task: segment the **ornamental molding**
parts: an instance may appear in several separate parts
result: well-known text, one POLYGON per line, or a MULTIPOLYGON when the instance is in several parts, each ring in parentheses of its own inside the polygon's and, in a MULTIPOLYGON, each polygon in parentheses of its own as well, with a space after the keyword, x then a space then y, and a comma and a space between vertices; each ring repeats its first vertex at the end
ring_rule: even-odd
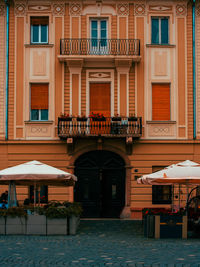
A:
POLYGON ((61 2, 57 2, 59 3, 54 3, 53 6, 53 15, 56 16, 64 16, 65 14, 65 3, 61 2))
POLYGON ((26 1, 16 1, 15 3, 15 7, 14 12, 15 10, 15 16, 25 16, 26 14, 27 4, 26 6, 26 1))
POLYGON ((35 12, 50 12, 51 10, 51 5, 29 5, 28 7, 28 11, 35 12))
POLYGON ((0 3, 0 16, 5 16, 6 12, 6 8, 5 5, 6 4, 0 3))
POLYGON ((111 73, 109 72, 90 72, 89 74, 89 78, 111 78, 111 73))
POLYGON ((80 16, 82 11, 82 7, 81 3, 70 3, 69 10, 69 14, 72 16, 80 16))
POLYGON ((163 5, 149 5, 149 12, 156 12, 163 13, 172 12, 173 10, 173 6, 163 5))
POLYGON ((137 16, 142 16, 146 15, 146 5, 141 3, 137 3, 139 4, 135 4, 134 9, 134 15, 137 16))
POLYGON ((200 4, 199 4, 197 5, 196 6, 196 14, 195 14, 197 17, 200 16, 200 4))
POLYGON ((128 16, 129 14, 129 3, 120 3, 118 4, 117 5, 117 15, 124 16, 128 16))
POLYGON ((186 16, 187 14, 187 9, 186 5, 182 4, 177 4, 176 7, 176 16, 186 16))

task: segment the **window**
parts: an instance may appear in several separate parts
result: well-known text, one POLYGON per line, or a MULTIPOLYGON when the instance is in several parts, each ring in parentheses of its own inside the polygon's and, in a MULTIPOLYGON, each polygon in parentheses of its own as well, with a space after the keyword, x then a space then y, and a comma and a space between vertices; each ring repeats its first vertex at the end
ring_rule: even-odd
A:
POLYGON ((31 112, 30 116, 32 121, 41 121, 48 120, 48 84, 31 84, 31 112))
POLYGON ((34 44, 47 44, 48 42, 48 30, 49 18, 47 17, 31 17, 31 43, 34 44))
MULTIPOLYGON (((170 185, 152 185, 152 204, 171 204, 172 202, 172 186, 170 185)), ((156 172, 166 167, 164 166, 153 166, 152 168, 152 172, 156 172)))
MULTIPOLYGON (((48 201, 48 186, 42 185, 44 186, 40 186, 40 199, 40 203, 47 203, 48 201)), ((34 203, 34 186, 30 186, 30 191, 29 189, 30 195, 30 202, 33 203, 34 203)), ((38 203, 39 201, 39 191, 37 188, 36 193, 36 203, 38 203)))
POLYGON ((172 202, 172 190, 171 185, 152 185, 152 204, 171 204, 172 202))
POLYGON ((166 84, 162 83, 164 84, 152 84, 152 120, 159 121, 165 121, 170 120, 170 84, 166 84))
POLYGON ((169 42, 169 19, 166 17, 159 17, 161 18, 156 17, 152 17, 151 26, 151 38, 152 44, 168 44, 169 42))
POLYGON ((107 47, 107 20, 103 19, 99 20, 91 20, 91 42, 92 50, 97 52, 98 53, 104 52, 107 47))

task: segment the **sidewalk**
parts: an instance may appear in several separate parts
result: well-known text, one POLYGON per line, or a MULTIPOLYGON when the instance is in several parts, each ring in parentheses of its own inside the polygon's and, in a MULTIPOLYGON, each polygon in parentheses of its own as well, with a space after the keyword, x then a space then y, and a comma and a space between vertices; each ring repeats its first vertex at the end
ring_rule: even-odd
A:
POLYGON ((129 220, 81 220, 80 228, 76 236, 0 236, 0 267, 35 266, 70 266, 123 266, 146 267, 200 267, 200 240, 196 239, 183 240, 179 239, 170 239, 160 240, 148 239, 143 237, 142 226, 141 222, 129 220))

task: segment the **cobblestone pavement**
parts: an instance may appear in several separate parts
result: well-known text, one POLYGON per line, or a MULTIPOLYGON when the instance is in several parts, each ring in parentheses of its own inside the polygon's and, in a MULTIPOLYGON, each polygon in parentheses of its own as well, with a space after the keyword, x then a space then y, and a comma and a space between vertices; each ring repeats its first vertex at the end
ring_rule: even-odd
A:
POLYGON ((45 267, 50 266, 92 266, 123 266, 146 267, 200 267, 200 239, 187 239, 189 240, 173 239, 157 240, 144 238, 143 235, 141 222, 127 220, 81 220, 80 226, 77 235, 73 236, 0 236, 0 267, 8 266, 9 267, 28 266, 32 267, 43 266, 45 267))

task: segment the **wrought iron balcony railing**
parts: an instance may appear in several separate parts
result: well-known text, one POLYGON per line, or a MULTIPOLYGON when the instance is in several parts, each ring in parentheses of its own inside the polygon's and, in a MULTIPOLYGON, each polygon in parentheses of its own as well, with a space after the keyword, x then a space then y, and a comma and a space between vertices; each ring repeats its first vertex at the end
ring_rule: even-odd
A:
POLYGON ((129 136, 134 137, 140 137, 142 134, 142 117, 127 117, 113 118, 109 117, 103 118, 86 118, 70 117, 64 118, 58 117, 58 136, 62 139, 70 137, 89 137, 96 136, 119 137, 125 137, 129 136))
POLYGON ((60 40, 60 54, 63 55, 105 55, 122 56, 126 55, 127 56, 139 56, 140 54, 140 40, 136 39, 72 39, 66 38, 60 40))

